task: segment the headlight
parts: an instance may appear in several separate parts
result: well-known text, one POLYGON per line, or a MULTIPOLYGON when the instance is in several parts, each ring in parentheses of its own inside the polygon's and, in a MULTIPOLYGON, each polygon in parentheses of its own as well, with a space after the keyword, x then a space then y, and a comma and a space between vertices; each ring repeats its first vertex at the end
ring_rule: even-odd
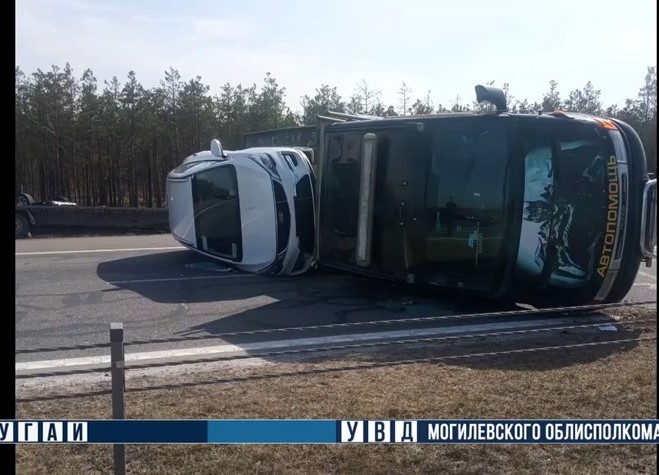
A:
POLYGON ((619 131, 610 131, 609 134, 612 140, 618 164, 619 163, 627 163, 626 151, 623 139, 619 131))
POLYGON ((250 155, 249 159, 266 169, 271 176, 278 179, 278 181, 282 181, 277 170, 275 162, 273 158, 266 154, 262 154, 260 155, 250 155))

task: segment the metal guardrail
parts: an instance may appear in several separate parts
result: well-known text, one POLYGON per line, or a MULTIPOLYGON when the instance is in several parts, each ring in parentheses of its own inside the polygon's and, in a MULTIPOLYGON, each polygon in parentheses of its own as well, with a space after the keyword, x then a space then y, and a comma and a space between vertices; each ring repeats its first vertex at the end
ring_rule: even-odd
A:
POLYGON ((16 238, 25 237, 28 232, 44 229, 61 229, 74 228, 89 229, 93 228, 102 229, 146 229, 154 231, 169 231, 168 208, 137 208, 94 206, 63 206, 32 204, 30 205, 15 205, 15 212, 17 221, 16 238), (17 220, 21 220, 20 227, 17 220))
MULTIPOLYGON (((605 325, 606 321, 594 323, 553 326, 549 327, 513 330, 507 330, 433 337, 413 338, 404 338, 382 341, 342 344, 308 348, 301 348, 285 350, 276 350, 233 355, 226 355, 215 357, 204 357, 192 359, 178 359, 174 361, 166 361, 154 363, 136 364, 130 364, 122 363, 124 370, 146 369, 167 366, 177 366, 190 364, 240 360, 258 358, 279 357, 336 351, 392 346, 434 343, 446 341, 454 341, 493 337, 558 332, 570 330, 593 328, 605 325)), ((76 370, 54 371, 16 375, 15 379, 29 379, 34 378, 99 373, 104 373, 108 371, 107 367, 76 370)), ((657 319, 639 319, 631 321, 616 323, 630 325, 653 322, 657 319)), ((114 365, 110 369, 114 372, 114 365)))
MULTIPOLYGON (((478 317, 539 315, 554 313, 587 315, 603 309, 638 306, 656 304, 656 300, 648 301, 602 304, 573 307, 557 307, 545 309, 523 310, 436 316, 386 320, 292 327, 221 333, 210 336, 196 336, 141 340, 125 342, 121 330, 122 359, 124 346, 215 339, 228 336, 261 334, 266 333, 295 332, 306 330, 341 328, 408 323, 413 323, 457 319, 470 319, 478 317)), ((562 325, 539 328, 512 330, 418 338, 404 338, 393 340, 334 345, 311 348, 302 348, 287 350, 276 350, 224 356, 215 358, 210 357, 145 364, 122 364, 124 369, 143 369, 161 366, 192 364, 199 362, 226 361, 253 358, 275 357, 320 352, 408 344, 437 342, 443 341, 538 333, 601 326, 603 322, 578 324, 562 325)), ((16 379, 27 379, 32 378, 107 372, 108 367, 97 367, 85 369, 22 374, 16 375, 16 379)), ((17 350, 15 354, 25 354, 39 352, 63 351, 106 348, 108 343, 17 350)), ((630 321, 621 321, 617 323, 631 324, 652 322, 657 319, 641 319, 630 321)))
MULTIPOLYGON (((511 317, 535 315, 542 315, 558 313, 563 315, 578 314, 587 314, 606 309, 625 307, 631 307, 656 304, 657 300, 647 300, 645 301, 601 304, 577 306, 516 310, 449 315, 418 317, 400 319, 378 320, 289 327, 262 329, 230 332, 223 332, 212 335, 199 335, 152 339, 133 340, 123 343, 127 346, 166 343, 172 343, 188 341, 213 340, 226 337, 267 334, 343 328, 370 327, 374 326, 410 323, 419 323, 452 320, 499 317, 511 317)), ((107 347, 107 343, 92 344, 37 348, 18 350, 14 353, 19 354, 41 353, 59 351, 74 351, 107 347)))
MULTIPOLYGON (((123 323, 111 323, 111 361, 110 366, 69 371, 57 371, 16 375, 16 379, 22 379, 108 372, 109 368, 112 378, 112 391, 99 391, 79 394, 88 396, 113 393, 113 414, 123 418, 124 410, 123 393, 126 392, 125 381, 125 371, 178 365, 270 357, 277 357, 325 352, 404 345, 436 343, 446 341, 474 340, 502 336, 509 336, 561 332, 571 330, 593 328, 606 325, 606 321, 583 324, 561 325, 548 327, 513 330, 509 330, 418 338, 402 338, 390 340, 349 344, 330 345, 321 347, 301 348, 286 350, 269 351, 214 357, 207 357, 142 364, 125 364, 123 323)), ((656 322, 656 317, 615 322, 616 324, 630 326, 639 324, 656 322)), ((478 354, 451 355, 439 357, 440 359, 476 357, 478 354)), ((23 402, 65 397, 65 395, 22 400, 17 398, 17 402, 23 402)), ((524 350, 506 350, 498 353, 502 354, 525 351, 538 351, 537 347, 524 350)), ((624 340, 609 340, 591 343, 592 345, 622 342, 624 340)), ((567 348, 575 345, 562 345, 548 348, 567 348)), ((649 338, 641 338, 636 340, 641 341, 649 338)), ((577 344, 576 347, 587 345, 577 344)))
MULTIPOLYGON (((112 407, 112 411, 113 419, 125 419, 124 403, 125 383, 124 348, 124 334, 123 323, 111 323, 110 328, 111 353, 112 407)), ((125 452, 125 445, 121 444, 113 444, 113 451, 114 471, 115 475, 125 475, 126 471, 125 452)))

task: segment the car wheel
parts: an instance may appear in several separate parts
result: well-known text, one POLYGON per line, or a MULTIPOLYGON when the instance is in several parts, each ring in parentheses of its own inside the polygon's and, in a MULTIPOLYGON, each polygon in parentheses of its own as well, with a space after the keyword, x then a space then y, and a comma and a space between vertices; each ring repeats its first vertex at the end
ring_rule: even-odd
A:
POLYGON ((29 232, 29 222, 27 218, 24 214, 15 214, 15 238, 22 239, 27 237, 29 232))
POLYGON ((30 194, 24 193, 19 193, 15 198, 15 205, 24 206, 30 205, 34 203, 34 201, 30 194))

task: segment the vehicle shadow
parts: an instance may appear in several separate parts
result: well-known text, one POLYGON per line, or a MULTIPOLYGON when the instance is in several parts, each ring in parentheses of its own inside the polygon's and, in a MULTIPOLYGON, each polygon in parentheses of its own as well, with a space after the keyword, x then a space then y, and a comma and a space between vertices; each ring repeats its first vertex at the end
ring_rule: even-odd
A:
MULTIPOLYGON (((191 327, 190 333, 204 332, 214 334, 239 329, 272 328, 330 323, 341 323, 358 320, 387 318, 397 315, 401 318, 493 311, 493 302, 472 299, 458 298, 406 285, 324 269, 299 276, 264 276, 234 271, 227 272, 227 268, 193 252, 175 251, 119 259, 98 263, 97 276, 115 287, 105 292, 111 292, 117 289, 128 290, 157 303, 174 304, 200 304, 211 312, 222 317, 205 324, 191 327)), ((511 310, 513 306, 494 306, 498 310, 511 310)))
MULTIPOLYGON (((249 354, 262 355, 266 350, 258 343, 295 339, 328 336, 318 330, 280 331, 284 328, 359 323, 363 325, 332 329, 331 335, 376 332, 382 330, 402 330, 433 326, 490 325, 512 317, 477 317, 464 320, 452 319, 409 325, 405 320, 417 317, 444 316, 518 310, 517 306, 503 306, 487 300, 469 299, 440 294, 422 288, 324 269, 295 277, 262 276, 232 271, 193 252, 177 251, 118 259, 98 264, 97 275, 115 288, 132 291, 154 302, 186 306, 184 311, 171 313, 176 318, 194 317, 187 328, 176 335, 182 337, 217 336, 227 343, 239 346, 249 354), (391 325, 376 326, 368 323, 383 320, 402 321, 391 325)), ((440 341, 413 351, 416 356, 438 358, 444 356, 448 364, 477 368, 495 368, 541 370, 593 361, 630 348, 630 344, 612 344, 592 346, 586 352, 576 348, 572 351, 543 351, 540 365, 534 353, 493 354, 503 351, 521 349, 526 345, 541 347, 593 342, 599 339, 632 339, 635 331, 601 332, 595 327, 588 330, 525 336, 521 338, 473 339, 440 341), (494 353, 489 356, 454 358, 455 354, 494 353)), ((360 361, 380 362, 388 361, 392 364, 413 357, 409 349, 400 350, 394 345, 386 353, 356 350, 340 353, 314 353, 309 361, 344 361, 351 365, 357 353, 360 361)), ((281 361, 281 356, 267 356, 263 359, 281 361)))

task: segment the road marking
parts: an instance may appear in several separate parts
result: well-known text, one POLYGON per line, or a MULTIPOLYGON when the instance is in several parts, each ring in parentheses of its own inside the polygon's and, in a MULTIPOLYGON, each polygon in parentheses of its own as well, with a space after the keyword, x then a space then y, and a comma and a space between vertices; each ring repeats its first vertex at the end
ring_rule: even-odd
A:
POLYGON ((647 287, 651 290, 657 289, 656 288, 656 284, 652 283, 635 283, 634 282, 633 287, 647 287))
POLYGON ((215 279, 229 278, 250 277, 258 277, 258 274, 238 273, 233 274, 224 275, 202 276, 195 276, 185 277, 167 278, 145 279, 128 280, 118 281, 110 281, 106 283, 116 285, 121 284, 148 283, 155 282, 162 282, 181 281, 192 280, 215 279))
POLYGON ((138 248, 112 249, 79 250, 53 251, 27 252, 18 252, 14 255, 19 256, 49 255, 67 254, 90 253, 122 252, 152 251, 167 250, 185 250, 186 248, 182 246, 175 246, 171 247, 138 248))
POLYGON ((657 279, 657 276, 643 271, 641 271, 639 269, 638 274, 639 274, 645 277, 655 280, 657 279))
MULTIPOLYGON (((326 346, 364 342, 377 340, 419 338, 461 334, 511 330, 535 327, 547 327, 547 319, 518 322, 500 322, 476 325, 465 325, 437 328, 336 335, 334 336, 270 341, 238 345, 228 344, 204 347, 197 347, 125 354, 125 361, 130 362, 145 361, 157 359, 169 359, 185 357, 206 356, 238 352, 261 352, 283 350, 299 347, 316 346, 326 346)), ((110 364, 110 355, 15 363, 16 371, 48 370, 91 365, 110 364)), ((558 326, 566 324, 581 324, 596 323, 599 319, 604 323, 611 323, 610 319, 604 320, 600 317, 579 317, 573 318, 551 319, 551 326, 558 326)))

